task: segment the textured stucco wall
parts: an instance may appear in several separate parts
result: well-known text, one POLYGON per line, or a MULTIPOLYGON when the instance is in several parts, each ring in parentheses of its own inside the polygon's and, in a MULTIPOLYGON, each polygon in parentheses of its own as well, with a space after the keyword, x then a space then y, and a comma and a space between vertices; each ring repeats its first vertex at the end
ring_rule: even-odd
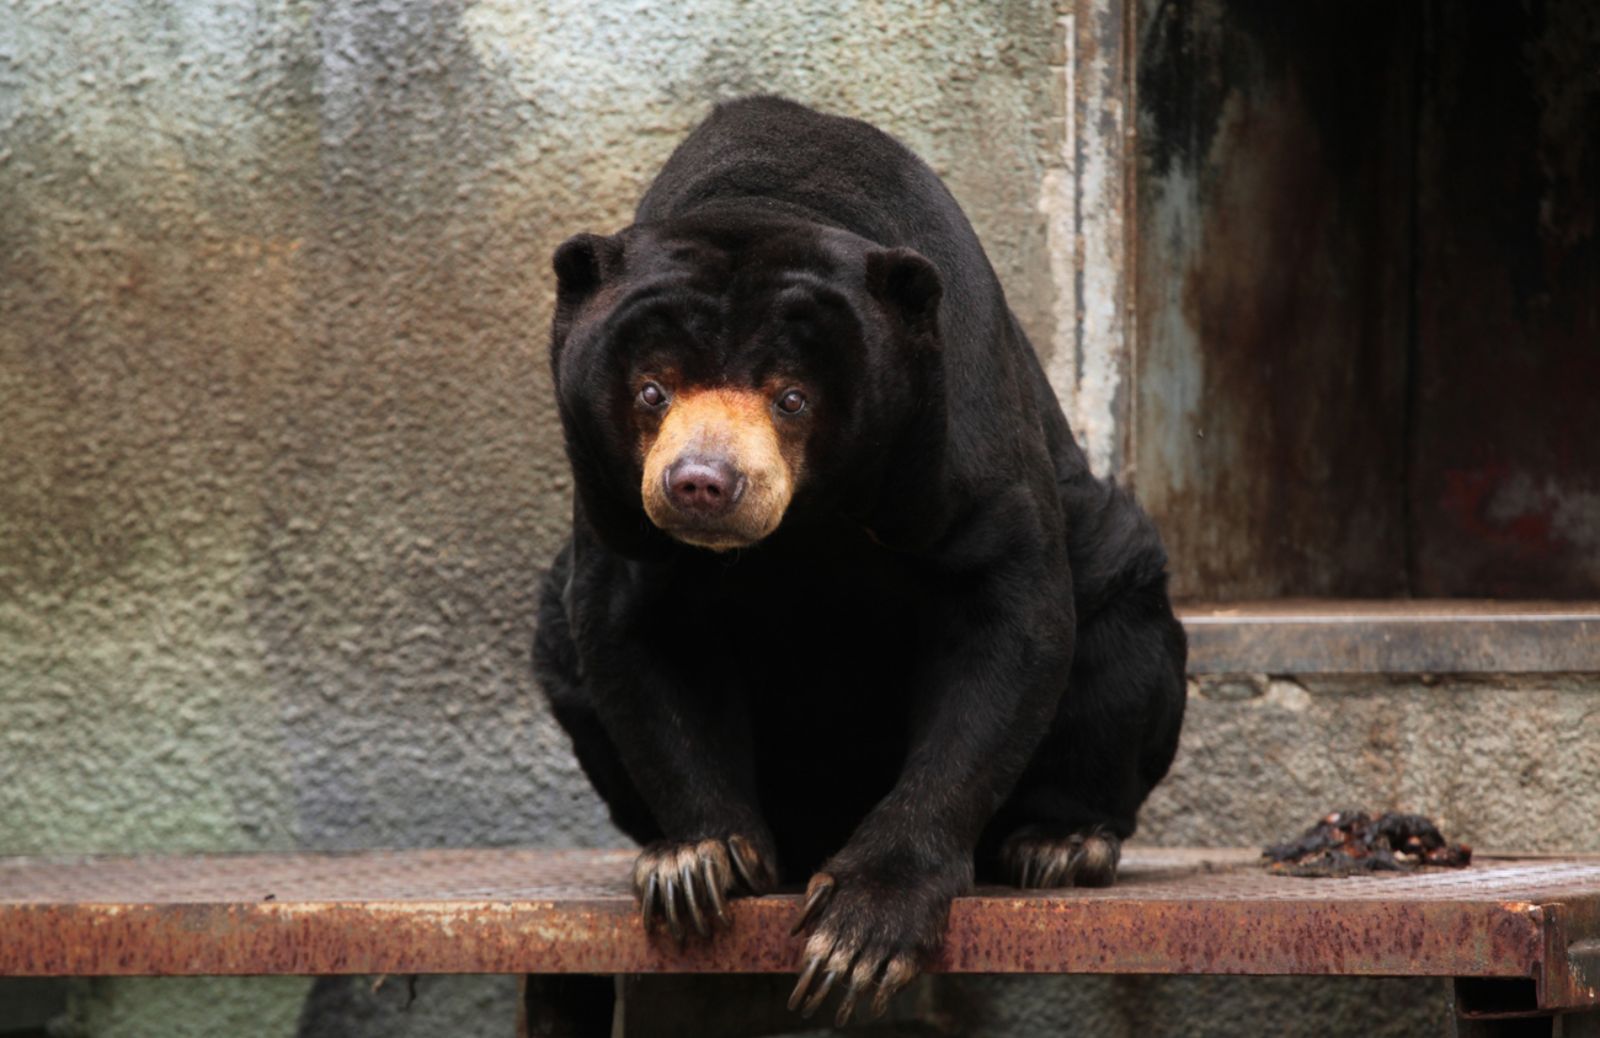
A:
MULTIPOLYGON (((502 2, 22 3, 0 5, 0 803, 0 853, 466 844, 602 844, 618 840, 534 693, 526 664, 535 577, 562 533, 569 493, 545 372, 550 250, 571 232, 620 228, 652 171, 715 99, 766 89, 874 121, 901 136, 942 171, 973 216, 1029 326, 1048 344, 1053 300, 1038 197, 1046 163, 1053 11, 1047 0, 959 6, 888 2, 502 2)), ((252 1020, 258 1033, 293 1033, 308 983, 209 981, 82 985, 71 1014, 86 1034, 240 1033, 216 1013, 252 1020)), ((469 1014, 454 1033, 504 1034, 512 1002, 503 980, 423 983, 422 1004, 454 991, 501 991, 501 1014, 469 1014)), ((327 983, 314 1001, 358 1033, 359 988, 327 983)))
MULTIPOLYGON (((91 3, 75 0, 0 6, 0 853, 433 845, 596 845, 618 841, 534 693, 524 656, 531 635, 531 590, 567 515, 568 487, 544 373, 548 254, 578 229, 614 230, 676 140, 716 98, 769 89, 875 120, 927 156, 972 214, 1017 306, 1041 347, 1055 340, 1057 306, 1039 199, 1052 160, 1052 52, 1061 14, 1046 0, 977 4, 698 1, 669 5, 567 1, 469 4, 359 3, 91 3)), ((1360 744, 1392 699, 1417 726, 1432 717, 1437 688, 1366 694, 1276 689, 1254 699, 1195 698, 1194 722, 1174 781, 1154 801, 1149 839, 1256 842, 1350 794, 1395 795, 1422 809, 1438 789, 1409 766, 1394 786, 1387 752, 1333 754, 1328 730, 1360 744), (1293 796, 1270 754, 1290 754, 1293 796), (1340 782, 1340 768, 1358 768, 1359 783, 1340 782)), ((62 1034, 143 1035, 505 1035, 511 1025, 511 978, 425 978, 403 1012, 403 984, 371 993, 365 980, 96 981, 69 985, 58 1017, 62 1034)), ((1123 1021, 1119 1033, 1227 1031, 1244 1007, 1298 1020, 1303 1003, 1386 1019, 1437 1019, 1433 987, 1079 979, 962 981, 956 990, 991 1034, 1057 1033, 1065 1020, 1123 1021)), ((1525 772, 1541 730, 1496 722, 1531 702, 1591 734, 1600 697, 1587 688, 1469 689, 1444 714, 1485 788, 1514 777, 1542 791, 1595 759, 1566 742, 1566 765, 1525 772)), ((1593 795, 1567 790, 1563 814, 1521 818, 1518 786, 1502 784, 1496 823, 1548 847, 1569 842, 1555 822, 1594 814, 1593 795)), ((1398 738, 1404 760, 1421 760, 1428 741, 1398 738)), ((58 988, 9 1003, 53 1004, 58 988)))
POLYGON ((532 696, 524 665, 534 575, 559 536, 568 495, 544 370, 549 251, 568 233, 621 226, 647 176, 714 98, 766 87, 872 118, 899 132, 953 176, 1035 320, 1048 309, 1048 284, 1026 276, 1043 235, 1036 215, 1042 68, 1049 12, 1017 3, 946 16, 885 6, 697 4, 667 14, 657 5, 69 4, 8 6, 4 50, 0 309, 5 449, 0 468, 9 711, 7 759, 17 794, 3 819, 9 849, 310 846, 593 838, 603 830, 532 696))

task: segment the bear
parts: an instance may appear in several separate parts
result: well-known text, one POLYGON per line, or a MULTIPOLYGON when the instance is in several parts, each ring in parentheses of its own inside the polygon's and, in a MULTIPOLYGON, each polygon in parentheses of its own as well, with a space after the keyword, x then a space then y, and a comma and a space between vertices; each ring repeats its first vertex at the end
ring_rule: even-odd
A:
POLYGON ((1168 598, 1165 552, 1153 523, 1124 488, 1093 474, 969 221, 937 175, 901 143, 866 123, 764 95, 722 103, 678 145, 644 194, 631 225, 613 235, 577 234, 557 248, 549 362, 574 491, 572 528, 541 584, 533 666, 552 711, 618 828, 643 846, 631 876, 646 932, 710 936, 729 923, 728 899, 806 883, 795 933, 805 935, 791 1007, 809 1015, 836 989, 841 1023, 860 1010, 874 1014, 938 952, 952 899, 980 881, 1030 888, 1110 884, 1141 804, 1174 760, 1184 708, 1186 639, 1168 598))

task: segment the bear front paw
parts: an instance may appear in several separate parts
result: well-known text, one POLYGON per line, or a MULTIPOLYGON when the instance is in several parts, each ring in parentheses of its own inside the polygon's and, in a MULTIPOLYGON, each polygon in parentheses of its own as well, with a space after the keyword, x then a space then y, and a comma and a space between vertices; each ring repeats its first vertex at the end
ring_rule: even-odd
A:
POLYGON ((803 953, 802 972, 788 1004, 809 1018, 837 985, 845 992, 835 1019, 841 1028, 849 1021, 862 997, 870 994, 869 1016, 883 1015, 892 996, 914 978, 925 961, 936 953, 944 935, 950 903, 964 885, 961 877, 929 877, 909 882, 883 882, 837 870, 818 873, 808 885, 804 907, 793 932, 812 929, 803 953))
POLYGON ((727 837, 688 841, 656 841, 645 848, 636 859, 633 874, 634 892, 639 901, 642 925, 648 934, 656 918, 661 918, 674 938, 682 942, 686 938, 685 919, 701 937, 709 937, 715 929, 728 926, 727 899, 731 896, 759 895, 770 890, 775 883, 775 871, 768 855, 762 853, 751 839, 735 834, 727 837))
POLYGON ((1043 826, 1028 826, 1012 834, 1000 848, 1001 874, 1015 886, 1034 889, 1061 887, 1104 887, 1114 884, 1121 855, 1121 841, 1116 835, 1098 826, 1076 831, 1043 826))

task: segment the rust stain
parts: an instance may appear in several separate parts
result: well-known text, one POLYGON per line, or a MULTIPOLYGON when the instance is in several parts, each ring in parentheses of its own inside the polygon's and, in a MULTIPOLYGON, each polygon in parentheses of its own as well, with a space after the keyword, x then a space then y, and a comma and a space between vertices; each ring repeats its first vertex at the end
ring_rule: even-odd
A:
POLYGON ((1578 898, 1563 901, 1549 909, 1550 924, 1547 928, 1546 956, 1547 968, 1539 979, 1539 1004, 1558 1006, 1600 1006, 1600 901, 1578 898))
POLYGON ((1530 6, 1440 5, 1399 9, 1382 34, 1316 5, 1275 5, 1154 2, 1141 28, 1138 487, 1170 543, 1176 592, 1216 599, 1284 595, 1595 598, 1600 592, 1600 418, 1591 398, 1600 378, 1600 251, 1593 186, 1600 173, 1600 84, 1590 72, 1600 39, 1600 12, 1578 0, 1530 6), (1356 82, 1343 72, 1349 61, 1371 70, 1356 82))
POLYGON ((1147 60, 1139 88, 1144 113, 1140 226, 1138 487, 1169 543, 1177 595, 1224 599, 1284 595, 1382 596, 1405 590, 1402 507, 1406 269, 1406 152, 1390 146, 1408 122, 1403 90, 1390 97, 1370 83, 1352 84, 1329 64, 1334 54, 1404 83, 1407 52, 1389 33, 1357 32, 1302 4, 1242 9, 1207 1, 1192 7, 1164 4, 1146 30, 1147 60), (1328 96, 1329 76, 1347 86, 1343 99, 1328 96))

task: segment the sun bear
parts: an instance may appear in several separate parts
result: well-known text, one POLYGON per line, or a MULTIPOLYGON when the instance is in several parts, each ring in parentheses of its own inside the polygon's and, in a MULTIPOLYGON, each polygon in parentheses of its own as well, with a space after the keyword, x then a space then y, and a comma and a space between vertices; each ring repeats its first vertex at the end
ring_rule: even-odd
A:
POLYGON ((1166 594, 1166 558, 1154 526, 1126 491, 1093 475, 972 227, 940 179, 902 144, 867 124, 767 96, 723 103, 679 145, 643 197, 632 225, 613 235, 579 234, 558 247, 550 364, 575 490, 572 530, 542 584, 534 660, 538 678, 583 767, 621 830, 644 845, 632 877, 646 928, 708 935, 729 922, 728 899, 806 882, 800 976, 791 1004, 808 1013, 839 989, 841 1022, 866 998, 876 1013, 939 947, 951 901, 979 880, 1034 888, 1110 884, 1139 807, 1173 760, 1184 708, 1186 641, 1166 594))

